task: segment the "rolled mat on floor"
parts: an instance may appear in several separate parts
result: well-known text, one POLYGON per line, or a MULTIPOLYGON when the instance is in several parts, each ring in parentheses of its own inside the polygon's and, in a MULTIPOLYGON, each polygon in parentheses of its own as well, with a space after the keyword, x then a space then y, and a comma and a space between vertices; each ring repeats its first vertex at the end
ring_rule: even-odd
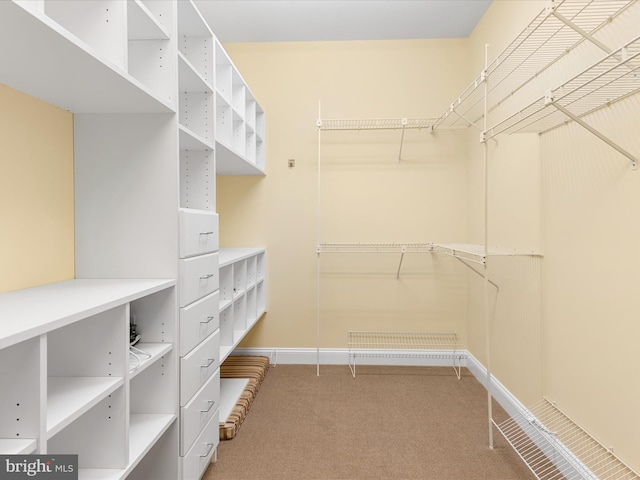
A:
POLYGON ((266 374, 269 367, 269 358, 258 356, 230 356, 223 363, 220 368, 220 372, 221 378, 244 378, 248 379, 247 385, 226 419, 220 419, 219 432, 220 440, 229 440, 235 437, 240 426, 243 422, 266 374))

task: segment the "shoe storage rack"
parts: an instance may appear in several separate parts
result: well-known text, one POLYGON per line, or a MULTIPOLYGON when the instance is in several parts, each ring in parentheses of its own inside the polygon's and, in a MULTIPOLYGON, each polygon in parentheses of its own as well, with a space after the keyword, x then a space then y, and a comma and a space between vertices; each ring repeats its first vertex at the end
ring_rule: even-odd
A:
POLYGON ((466 358, 465 354, 458 349, 458 338, 456 333, 445 332, 441 333, 374 331, 349 331, 348 335, 349 357, 349 366, 353 377, 356 378, 356 358, 361 357, 415 358, 425 358, 441 360, 451 360, 453 368, 458 379, 461 379, 461 363, 466 358))

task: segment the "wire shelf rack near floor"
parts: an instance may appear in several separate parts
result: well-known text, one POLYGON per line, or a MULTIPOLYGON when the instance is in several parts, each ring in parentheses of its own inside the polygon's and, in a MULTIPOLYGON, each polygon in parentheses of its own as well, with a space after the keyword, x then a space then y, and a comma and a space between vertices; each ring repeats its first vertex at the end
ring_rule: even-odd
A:
POLYGON ((361 331, 350 331, 348 335, 349 355, 349 365, 353 377, 356 378, 356 357, 419 358, 426 358, 452 361, 452 366, 458 379, 461 379, 461 363, 467 356, 459 350, 457 334, 452 332, 434 333, 421 332, 361 331))

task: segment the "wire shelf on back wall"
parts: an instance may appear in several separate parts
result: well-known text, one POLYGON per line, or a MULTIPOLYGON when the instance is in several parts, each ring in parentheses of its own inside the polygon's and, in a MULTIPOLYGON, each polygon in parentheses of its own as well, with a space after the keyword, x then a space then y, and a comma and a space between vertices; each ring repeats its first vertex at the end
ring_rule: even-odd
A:
POLYGON ((465 353, 459 350, 457 334, 449 332, 382 331, 348 331, 349 365, 354 379, 356 375, 356 357, 365 357, 408 358, 425 358, 447 360, 451 360, 457 378, 461 379, 461 363, 466 357, 465 353))
POLYGON ((539 480, 639 480, 638 474, 620 460, 611 449, 606 448, 566 415, 552 402, 545 398, 533 406, 526 412, 520 412, 500 424, 493 423, 525 462, 529 468, 539 480))
POLYGON ((373 119, 317 119, 317 127, 322 130, 361 130, 416 129, 431 129, 436 121, 436 118, 377 118, 373 119))

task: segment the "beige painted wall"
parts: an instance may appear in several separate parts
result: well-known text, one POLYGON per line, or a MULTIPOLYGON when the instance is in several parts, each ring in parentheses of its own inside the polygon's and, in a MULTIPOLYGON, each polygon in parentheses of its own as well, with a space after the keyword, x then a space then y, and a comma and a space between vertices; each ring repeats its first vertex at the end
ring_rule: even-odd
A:
MULTIPOLYGON (((636 210, 640 203, 640 177, 631 168, 628 160, 578 125, 569 124, 538 137, 520 134, 498 137, 499 146, 490 146, 489 242, 538 249, 544 253, 540 276, 542 307, 538 331, 535 327, 535 312, 514 302, 522 292, 538 293, 534 282, 537 269, 534 261, 529 266, 503 260, 489 264, 493 275, 499 278, 506 272, 509 287, 521 285, 520 294, 498 301, 499 309, 492 326, 492 370, 522 402, 529 405, 545 395, 582 426, 636 470, 640 471, 640 416, 635 399, 640 395, 640 379, 628 367, 635 364, 640 328, 640 301, 635 291, 640 282, 640 258, 635 251, 640 239, 640 224, 636 210), (530 345, 520 352, 518 346, 526 346, 521 326, 530 329, 530 345)), ((479 56, 487 42, 499 52, 512 38, 502 32, 508 27, 528 24, 545 3, 495 1, 470 40, 476 67, 483 68, 479 56)), ((640 139, 637 134, 640 100, 637 95, 588 117, 588 121, 632 152, 640 156, 640 139)), ((482 304, 481 292, 470 283, 469 343, 473 353, 484 359, 485 330, 479 326, 478 312, 482 304)), ((553 85, 577 65, 582 65, 603 54, 585 44, 551 71, 536 87, 545 88, 544 82, 553 85)), ((615 48, 626 38, 636 35, 640 14, 636 5, 624 20, 613 23, 600 38, 615 48)), ((477 196, 481 187, 481 171, 470 170, 470 197, 477 196)), ((471 207, 470 235, 480 239, 482 228, 471 207)), ((472 157, 480 158, 482 149, 472 147, 472 157)))
POLYGON ((0 238, 0 293, 74 278, 74 217, 73 194, 73 116, 69 113, 0 84, 0 217, 2 221, 2 234, 0 238))
MULTIPOLYGON (((245 342, 245 346, 312 347, 316 345, 317 268, 315 249, 318 239, 318 204, 320 208, 320 242, 402 242, 465 241, 467 233, 467 142, 465 132, 408 131, 406 135, 402 161, 398 161, 401 132, 322 132, 320 199, 318 203, 318 139, 317 135, 318 101, 324 118, 369 118, 434 117, 440 115, 467 80, 467 40, 234 44, 225 46, 267 114, 267 176, 263 178, 218 178, 218 202, 222 246, 266 245, 268 252, 269 297, 267 315, 245 342), (287 159, 295 159, 296 167, 288 168, 287 159)), ((455 330, 466 340, 466 270, 455 260, 423 254, 404 257, 400 279, 395 279, 400 255, 322 255, 320 261, 320 346, 330 348, 345 348, 348 330, 455 330)))

